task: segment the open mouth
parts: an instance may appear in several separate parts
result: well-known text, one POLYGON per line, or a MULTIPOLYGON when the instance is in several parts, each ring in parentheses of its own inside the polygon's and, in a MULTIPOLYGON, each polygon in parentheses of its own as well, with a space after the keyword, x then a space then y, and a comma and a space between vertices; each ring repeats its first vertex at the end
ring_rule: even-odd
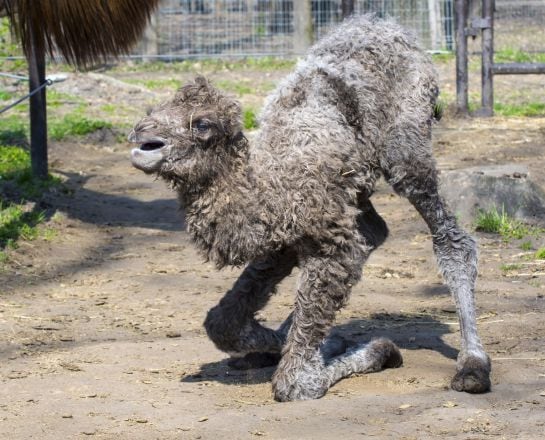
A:
POLYGON ((157 150, 165 146, 165 142, 158 140, 151 140, 153 141, 148 141, 141 144, 140 149, 140 150, 145 151, 152 151, 157 150))
POLYGON ((147 173, 158 172, 166 159, 168 152, 166 141, 160 138, 152 138, 144 139, 140 138, 140 139, 133 137, 132 143, 140 143, 139 148, 134 148, 131 152, 131 159, 133 166, 147 173))

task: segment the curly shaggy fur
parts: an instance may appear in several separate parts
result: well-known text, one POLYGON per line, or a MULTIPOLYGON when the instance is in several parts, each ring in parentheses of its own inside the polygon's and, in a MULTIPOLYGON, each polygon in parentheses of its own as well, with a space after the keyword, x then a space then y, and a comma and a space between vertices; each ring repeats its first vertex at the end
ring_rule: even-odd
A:
POLYGON ((327 337, 337 311, 346 303, 352 286, 360 279, 362 266, 369 254, 387 238, 387 226, 369 202, 377 180, 382 174, 398 193, 408 198, 429 225, 440 268, 458 306, 463 344, 452 388, 478 393, 489 389, 490 362, 477 335, 474 300, 477 254, 474 240, 457 226, 455 218, 446 210, 437 190, 437 173, 431 150, 431 130, 435 102, 438 91, 431 62, 406 32, 393 23, 368 16, 350 19, 315 45, 269 98, 261 116, 261 130, 252 148, 242 133, 239 104, 213 87, 202 76, 179 90, 174 99, 158 107, 136 125, 128 140, 142 144, 132 152, 133 165, 148 173, 156 173, 174 185, 187 218, 188 230, 199 248, 219 266, 248 264, 236 284, 207 316, 204 327, 218 348, 238 358, 245 357, 239 364, 245 367, 279 361, 273 380, 274 397, 280 401, 320 398, 333 383, 355 372, 368 372, 401 365, 401 356, 395 344, 385 339, 374 340, 365 346, 348 349, 337 340, 327 337), (279 283, 297 265, 300 269, 294 311, 278 331, 263 327, 253 317, 265 305, 279 283))

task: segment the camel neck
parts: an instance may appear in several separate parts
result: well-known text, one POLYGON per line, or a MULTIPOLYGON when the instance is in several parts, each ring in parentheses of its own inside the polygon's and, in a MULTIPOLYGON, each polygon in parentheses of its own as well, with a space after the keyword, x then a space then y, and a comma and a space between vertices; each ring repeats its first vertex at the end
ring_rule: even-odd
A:
POLYGON ((185 209, 188 231, 196 243, 206 256, 219 266, 244 264, 249 259, 248 250, 244 248, 241 238, 255 221, 256 215, 255 185, 252 171, 246 152, 244 154, 233 158, 233 162, 219 171, 206 187, 198 191, 180 193, 180 201, 185 209), (228 221, 233 218, 237 219, 235 223, 228 221))

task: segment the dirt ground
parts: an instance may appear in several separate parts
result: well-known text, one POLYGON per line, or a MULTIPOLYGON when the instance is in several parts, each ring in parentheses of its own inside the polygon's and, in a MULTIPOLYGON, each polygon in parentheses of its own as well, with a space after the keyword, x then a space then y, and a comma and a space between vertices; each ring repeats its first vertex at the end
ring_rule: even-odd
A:
MULTIPOLYGON (((541 439, 545 430, 545 262, 524 258, 532 253, 520 250, 521 241, 530 240, 535 248, 545 246, 545 235, 507 242, 494 235, 477 233, 481 257, 477 293, 480 333, 493 362, 493 389, 485 395, 460 394, 449 389, 459 342, 459 329, 452 301, 437 272, 427 228, 409 204, 381 184, 373 201, 390 226, 390 239, 373 254, 365 268, 363 281, 354 288, 349 306, 338 315, 336 332, 360 342, 385 334, 399 345, 405 360, 403 368, 347 378, 336 385, 321 400, 279 404, 272 399, 270 380, 272 368, 236 372, 227 366, 226 355, 215 349, 201 326, 206 313, 235 280, 241 269, 218 270, 203 261, 190 244, 173 194, 162 181, 156 181, 129 166, 129 145, 115 143, 115 136, 101 132, 81 141, 51 143, 51 169, 63 177, 70 194, 52 194, 46 202, 59 213, 50 223, 59 231, 54 241, 24 242, 10 254, 10 262, 0 276, 0 439, 62 439, 83 438, 126 439, 320 439, 343 438, 415 439, 438 438, 471 439, 493 438, 541 439), (502 270, 502 265, 518 263, 514 270, 502 270)), ((529 166, 533 180, 545 187, 545 118, 460 120, 447 117, 436 127, 434 145, 440 169, 445 170, 485 164, 521 163, 529 166)), ((107 73, 73 76, 60 86, 84 98, 122 104, 135 119, 144 113, 145 106, 166 94, 118 82, 135 73, 107 73)), ((266 325, 277 326, 291 311, 296 273, 282 284, 277 295, 259 316, 266 325)), ((212 77, 237 79, 264 76, 258 72, 216 72, 212 77)), ((275 72, 267 81, 274 81, 285 72, 275 72)), ((261 102, 262 96, 249 96, 246 100, 261 102)))

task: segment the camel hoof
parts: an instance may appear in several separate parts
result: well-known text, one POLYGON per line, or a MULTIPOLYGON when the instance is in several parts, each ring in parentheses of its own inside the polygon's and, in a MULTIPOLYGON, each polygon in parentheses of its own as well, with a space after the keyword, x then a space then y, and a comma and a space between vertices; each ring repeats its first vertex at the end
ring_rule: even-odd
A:
POLYGON ((323 383, 320 380, 316 381, 312 380, 307 381, 305 377, 303 380, 304 386, 300 384, 284 384, 280 381, 273 381, 273 389, 274 399, 279 402, 285 402, 305 400, 313 400, 318 399, 324 396, 328 390, 328 386, 323 383))
POLYGON ((451 385, 452 389, 461 392, 466 392, 475 394, 488 392, 491 388, 490 375, 490 368, 489 364, 481 359, 473 357, 469 357, 464 363, 462 368, 458 371, 452 380, 451 385))
POLYGON ((393 368, 397 368, 403 366, 403 359, 400 351, 394 342, 385 338, 381 338, 370 341, 371 349, 377 354, 373 355, 378 359, 382 359, 382 369, 393 368))

